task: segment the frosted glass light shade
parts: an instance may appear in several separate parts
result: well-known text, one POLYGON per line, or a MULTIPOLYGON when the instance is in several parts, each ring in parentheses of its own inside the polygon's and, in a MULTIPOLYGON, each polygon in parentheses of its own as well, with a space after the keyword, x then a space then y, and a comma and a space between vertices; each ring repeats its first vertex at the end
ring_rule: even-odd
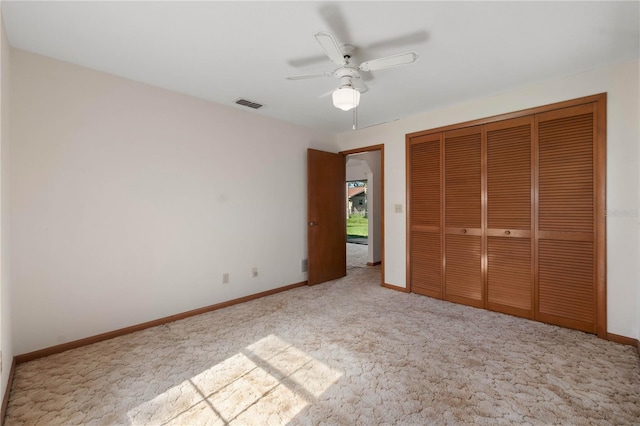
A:
POLYGON ((347 111, 356 107, 359 105, 360 97, 360 92, 351 87, 341 87, 333 92, 332 97, 334 106, 344 111, 347 111))

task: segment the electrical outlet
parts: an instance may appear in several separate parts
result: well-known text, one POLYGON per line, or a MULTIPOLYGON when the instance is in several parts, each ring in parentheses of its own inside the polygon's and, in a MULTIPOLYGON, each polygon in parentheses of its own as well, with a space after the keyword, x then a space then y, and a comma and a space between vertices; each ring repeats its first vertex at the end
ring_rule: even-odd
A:
POLYGON ((258 275, 258 269, 257 267, 253 267, 252 270, 252 277, 257 277, 258 275))
POLYGON ((403 205, 401 204, 395 204, 395 213, 402 213, 403 211, 403 205))
POLYGON ((230 277, 229 273, 224 273, 222 277, 222 283, 224 284, 228 284, 230 281, 230 277))

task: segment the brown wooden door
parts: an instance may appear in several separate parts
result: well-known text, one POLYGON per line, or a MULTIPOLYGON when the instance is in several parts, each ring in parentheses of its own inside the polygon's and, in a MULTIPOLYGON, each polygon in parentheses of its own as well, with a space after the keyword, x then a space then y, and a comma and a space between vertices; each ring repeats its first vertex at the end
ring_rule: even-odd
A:
POLYGON ((346 276, 346 180, 345 157, 341 154, 336 154, 312 149, 308 149, 308 178, 307 183, 308 193, 308 284, 312 285, 346 276))
POLYGON ((476 126, 444 133, 444 208, 445 236, 444 245, 445 261, 444 295, 446 300, 478 307, 484 307, 483 290, 482 257, 482 193, 482 127, 476 126))
POLYGON ((409 141, 409 184, 410 192, 409 196, 410 228, 410 268, 409 273, 410 291, 439 299, 443 298, 442 274, 441 219, 441 155, 442 133, 417 137, 409 141))
POLYGON ((486 231, 487 293, 486 298, 488 309, 529 318, 533 318, 534 306, 532 239, 532 145, 534 125, 533 115, 489 124, 485 126, 486 154, 486 192, 487 196, 486 231))
POLYGON ((596 332, 596 289, 595 218, 596 214, 595 137, 595 107, 593 103, 536 115, 538 141, 537 158, 538 199, 537 242, 537 271, 538 281, 537 292, 538 302, 536 319, 589 332, 596 332))

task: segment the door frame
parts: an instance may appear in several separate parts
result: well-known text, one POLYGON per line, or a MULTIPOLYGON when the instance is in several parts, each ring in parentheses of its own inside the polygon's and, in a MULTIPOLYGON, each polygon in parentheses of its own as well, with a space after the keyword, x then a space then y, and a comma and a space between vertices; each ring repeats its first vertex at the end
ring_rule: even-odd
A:
MULTIPOLYGON (((385 216, 384 212, 385 208, 384 185, 385 181, 384 176, 384 144, 378 144, 365 147, 342 151, 338 152, 345 156, 345 159, 348 155, 379 151, 380 153, 380 196, 379 196, 381 207, 380 211, 381 216, 380 218, 381 222, 380 231, 381 255, 380 263, 381 267, 381 286, 385 287, 385 240, 384 236, 385 222, 385 216)), ((345 169, 346 167, 346 161, 345 163, 345 169)))

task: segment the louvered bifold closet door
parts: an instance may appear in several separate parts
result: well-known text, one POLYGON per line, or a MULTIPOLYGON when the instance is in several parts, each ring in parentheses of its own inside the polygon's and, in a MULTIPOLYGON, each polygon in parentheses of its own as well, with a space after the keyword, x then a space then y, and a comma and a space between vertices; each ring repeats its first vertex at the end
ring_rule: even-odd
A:
POLYGON ((538 308, 535 319, 589 332, 596 332, 595 234, 595 187, 594 164, 595 142, 595 106, 590 104, 540 114, 536 116, 538 140, 538 206, 537 241, 538 308))
POLYGON ((481 262, 483 249, 482 244, 482 205, 481 201, 482 183, 482 128, 477 126, 444 133, 444 188, 445 254, 445 300, 480 307, 484 306, 482 266, 481 262))
POLYGON ((410 291, 436 298, 442 298, 442 272, 441 223, 441 133, 434 135, 429 135, 412 138, 409 144, 409 165, 410 187, 409 201, 410 215, 410 291))
POLYGON ((532 145, 534 121, 532 116, 491 123, 486 126, 486 177, 487 209, 486 221, 487 273, 487 308, 493 310, 529 318, 533 318, 533 312, 532 241, 532 145))

